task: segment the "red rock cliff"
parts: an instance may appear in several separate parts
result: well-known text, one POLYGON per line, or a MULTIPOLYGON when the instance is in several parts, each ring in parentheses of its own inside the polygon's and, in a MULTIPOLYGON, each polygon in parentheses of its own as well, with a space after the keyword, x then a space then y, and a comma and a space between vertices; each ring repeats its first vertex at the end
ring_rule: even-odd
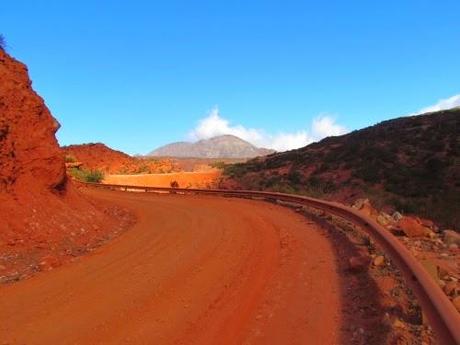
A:
POLYGON ((55 133, 60 125, 51 115, 42 98, 33 91, 26 66, 12 58, 0 49, 0 183, 0 192, 10 191, 15 189, 31 188, 61 189, 65 187, 66 178, 64 163, 55 137, 55 133))
POLYGON ((64 157, 55 137, 59 124, 50 113, 42 98, 32 89, 26 66, 11 57, 0 49, 0 283, 18 280, 42 269, 48 269, 49 265, 56 266, 102 243, 126 227, 131 220, 129 214, 113 205, 93 201, 78 191, 66 177, 64 157))

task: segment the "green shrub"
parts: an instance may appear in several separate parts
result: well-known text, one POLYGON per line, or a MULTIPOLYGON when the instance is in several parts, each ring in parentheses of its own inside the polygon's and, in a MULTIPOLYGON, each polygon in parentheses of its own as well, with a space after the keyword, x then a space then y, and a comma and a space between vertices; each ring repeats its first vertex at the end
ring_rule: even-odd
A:
POLYGON ((92 170, 92 171, 87 172, 86 177, 86 182, 96 183, 100 183, 103 179, 104 178, 104 174, 100 171, 96 170, 92 170))
POLYGON ((104 176, 103 172, 102 172, 98 170, 88 170, 77 168, 71 168, 69 172, 72 177, 80 181, 84 182, 95 183, 99 183, 103 180, 104 176))
POLYGON ((75 156, 71 155, 66 155, 65 158, 65 162, 68 163, 73 163, 77 162, 77 160, 75 156))
POLYGON ((303 177, 303 176, 299 171, 291 169, 291 170, 287 176, 288 181, 293 185, 298 185, 302 183, 303 177))
POLYGON ((378 183, 380 180, 380 170, 378 164, 371 164, 367 162, 363 162, 363 165, 356 169, 357 170, 353 173, 355 177, 360 178, 367 182, 374 183, 378 183))
POLYGON ((118 168, 117 174, 128 174, 129 172, 129 170, 127 166, 125 166, 121 167, 119 170, 118 168))
POLYGON ((211 162, 209 165, 214 168, 221 169, 221 170, 225 168, 226 164, 224 161, 214 161, 216 162, 211 162))
POLYGON ((270 176, 262 180, 264 182, 264 186, 268 188, 270 188, 280 184, 281 182, 281 176, 277 175, 273 176, 270 176))
POLYGON ((135 172, 135 174, 144 174, 151 173, 149 166, 145 164, 144 164, 140 166, 139 166, 135 172))
POLYGON ((327 194, 332 193, 338 190, 338 186, 336 185, 334 181, 329 180, 320 178, 316 176, 310 176, 305 185, 306 189, 311 193, 317 196, 323 196, 327 194))
POLYGON ((87 181, 85 179, 85 171, 77 167, 74 167, 69 170, 69 174, 75 179, 83 182, 87 181))
POLYGON ((241 163, 236 163, 238 164, 233 164, 225 166, 224 169, 224 175, 226 175, 232 177, 241 177, 245 174, 246 174, 248 170, 246 165, 245 165, 241 163))

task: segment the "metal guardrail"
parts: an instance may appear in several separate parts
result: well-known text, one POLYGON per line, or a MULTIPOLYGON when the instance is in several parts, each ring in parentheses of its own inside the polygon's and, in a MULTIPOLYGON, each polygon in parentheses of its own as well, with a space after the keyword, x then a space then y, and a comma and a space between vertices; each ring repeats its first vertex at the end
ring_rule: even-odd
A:
POLYGON ((199 189, 155 187, 88 183, 84 183, 84 185, 107 189, 130 191, 159 192, 168 193, 214 195, 249 198, 254 197, 272 200, 277 200, 309 206, 346 219, 366 232, 377 243, 399 268, 407 284, 413 291, 440 343, 444 345, 460 345, 460 315, 441 289, 420 264, 411 254, 405 246, 388 231, 371 218, 364 215, 352 208, 341 204, 303 196, 281 193, 241 190, 199 189))

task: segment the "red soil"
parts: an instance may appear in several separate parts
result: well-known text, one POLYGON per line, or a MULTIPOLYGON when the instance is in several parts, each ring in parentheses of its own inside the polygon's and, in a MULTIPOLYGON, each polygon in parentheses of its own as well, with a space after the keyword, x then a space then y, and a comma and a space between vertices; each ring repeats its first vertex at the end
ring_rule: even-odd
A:
MULTIPOLYGON (((43 101, 32 89, 26 66, 12 58, 0 49, 0 223, 0 282, 20 279, 37 271, 56 266, 78 254, 91 249, 114 231, 119 232, 120 219, 111 219, 110 214, 123 212, 112 205, 106 204, 96 205, 78 193, 67 180, 63 157, 55 137, 59 124, 52 116, 43 101)), ((128 216, 124 213, 124 222, 128 222, 128 216)))
POLYGON ((136 214, 138 221, 129 232, 87 256, 78 259, 75 263, 15 284, 0 286, 0 311, 6 315, 0 324, 0 339, 6 343, 47 344, 223 344, 411 344, 421 341, 432 344, 422 327, 412 325, 410 299, 387 263, 378 267, 364 267, 351 271, 348 264, 350 258, 368 252, 358 237, 351 240, 342 232, 325 224, 320 227, 317 223, 281 206, 250 200, 203 196, 164 195, 88 190, 87 194, 99 203, 113 201, 136 214))
POLYGON ((199 172, 182 172, 163 174, 124 175, 109 175, 105 176, 103 183, 110 184, 141 186, 168 187, 171 187, 171 182, 175 181, 178 183, 178 187, 183 188, 215 188, 218 186, 221 174, 221 171, 216 169, 199 172))
POLYGON ((13 285, 0 287, 0 311, 6 316, 0 325, 0 339, 10 343, 47 344, 223 344, 335 344, 339 342, 341 321, 340 312, 339 276, 335 269, 334 253, 328 240, 318 232, 314 224, 306 224, 301 216, 275 205, 245 200, 193 196, 189 197, 101 191, 88 191, 92 196, 101 202, 113 200, 124 207, 134 210, 139 221, 129 232, 78 262, 13 285))
POLYGON ((66 157, 72 158, 82 163, 83 168, 91 170, 99 170, 109 174, 138 173, 152 173, 169 172, 179 170, 171 159, 159 159, 139 158, 130 156, 120 151, 114 150, 101 143, 92 143, 90 144, 72 145, 63 147, 62 149, 66 157))

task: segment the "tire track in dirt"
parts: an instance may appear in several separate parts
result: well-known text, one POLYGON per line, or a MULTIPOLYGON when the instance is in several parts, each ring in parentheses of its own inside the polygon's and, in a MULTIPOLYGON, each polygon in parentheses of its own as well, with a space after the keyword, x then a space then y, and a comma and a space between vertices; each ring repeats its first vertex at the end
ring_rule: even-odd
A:
POLYGON ((132 210, 139 220, 132 229, 87 257, 80 258, 74 263, 14 284, 0 287, 0 341, 9 344, 296 344, 336 344, 340 338, 341 308, 339 278, 336 271, 334 251, 326 237, 300 215, 279 206, 257 201, 199 196, 159 195, 90 190, 84 192, 99 200, 110 200, 132 210))

